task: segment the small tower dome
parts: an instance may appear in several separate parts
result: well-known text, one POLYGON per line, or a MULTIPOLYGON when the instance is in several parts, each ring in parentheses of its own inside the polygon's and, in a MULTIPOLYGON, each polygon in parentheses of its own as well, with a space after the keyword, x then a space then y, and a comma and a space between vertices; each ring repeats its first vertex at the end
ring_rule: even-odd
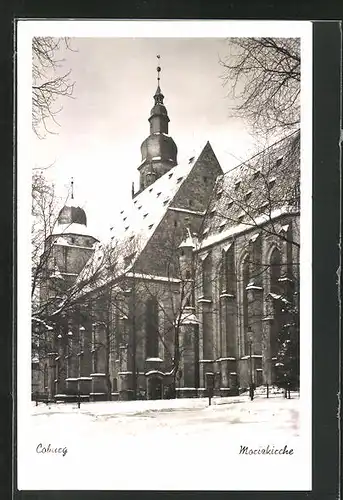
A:
MULTIPOLYGON (((85 210, 80 206, 81 204, 76 201, 74 197, 74 182, 72 178, 71 183, 71 194, 70 199, 62 208, 59 213, 56 226, 53 231, 53 235, 64 235, 71 234, 77 236, 91 236, 87 227, 87 218, 85 210)), ((96 241, 96 239, 92 237, 93 240, 96 241)))
MULTIPOLYGON (((160 103, 161 102, 156 102, 152 109, 151 108, 150 117, 157 115, 161 115, 168 116, 167 110, 164 104, 160 103)), ((164 97, 161 93, 160 95, 164 98, 164 97)), ((158 94, 155 94, 155 98, 156 96, 158 94)), ((168 121, 170 121, 169 118, 168 121)))
POLYGON ((87 219, 85 211, 80 206, 65 205, 60 211, 58 217, 58 224, 81 224, 87 227, 87 219))
POLYGON ((142 161, 149 161, 153 160, 160 161, 165 161, 169 162, 169 168, 176 165, 177 147, 174 141, 171 137, 160 134, 152 134, 146 139, 142 142, 141 149, 142 161))

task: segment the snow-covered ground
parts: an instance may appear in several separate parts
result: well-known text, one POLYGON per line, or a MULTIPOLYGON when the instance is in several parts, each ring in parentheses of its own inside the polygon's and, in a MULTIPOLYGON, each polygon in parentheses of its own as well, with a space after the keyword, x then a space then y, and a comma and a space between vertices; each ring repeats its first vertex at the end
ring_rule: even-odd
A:
POLYGON ((304 465, 304 451, 300 437, 299 412, 300 397, 293 392, 291 399, 286 399, 280 394, 273 394, 267 399, 265 395, 257 395, 252 402, 247 395, 228 398, 213 398, 210 407, 207 398, 147 401, 83 403, 79 410, 76 404, 57 404, 32 406, 26 450, 30 457, 30 473, 22 471, 26 478, 25 489, 35 488, 48 489, 141 489, 278 489, 282 482, 284 489, 303 489, 295 476, 296 486, 292 486, 294 477, 304 465), (294 449, 292 455, 269 456, 255 455, 248 456, 239 452, 242 445, 255 449, 268 447, 294 449), (40 444, 39 452, 50 444, 50 448, 65 448, 67 453, 37 453, 36 448, 40 444))

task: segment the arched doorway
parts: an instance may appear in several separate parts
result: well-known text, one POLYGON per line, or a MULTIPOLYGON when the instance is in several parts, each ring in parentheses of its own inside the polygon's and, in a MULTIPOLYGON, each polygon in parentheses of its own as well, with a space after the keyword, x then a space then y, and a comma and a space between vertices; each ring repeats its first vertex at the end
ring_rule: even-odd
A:
POLYGON ((162 378, 162 376, 156 373, 152 373, 154 374, 149 374, 147 377, 147 399, 153 400, 162 399, 163 399, 163 394, 164 386, 162 378))

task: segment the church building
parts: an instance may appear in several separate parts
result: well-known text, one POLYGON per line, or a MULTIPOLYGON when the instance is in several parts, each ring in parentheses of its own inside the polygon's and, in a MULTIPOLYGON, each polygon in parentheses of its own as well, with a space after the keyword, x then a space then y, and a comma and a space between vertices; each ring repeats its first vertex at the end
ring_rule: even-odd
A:
POLYGON ((73 199, 61 209, 57 226, 46 242, 46 264, 40 298, 49 304, 45 328, 49 346, 44 355, 38 353, 33 364, 33 392, 45 392, 57 400, 67 400, 76 396, 92 400, 179 397, 193 397, 206 395, 206 373, 213 373, 215 394, 226 396, 238 394, 249 387, 275 383, 277 375, 278 332, 287 324, 297 328, 299 312, 300 134, 296 131, 224 174, 209 141, 196 155, 179 165, 177 145, 169 134, 169 118, 160 86, 160 70, 158 66, 158 82, 149 119, 149 136, 141 143, 141 162, 138 167, 139 183, 136 189, 133 183, 129 201, 114 218, 106 241, 99 241, 88 232, 86 213, 73 199))

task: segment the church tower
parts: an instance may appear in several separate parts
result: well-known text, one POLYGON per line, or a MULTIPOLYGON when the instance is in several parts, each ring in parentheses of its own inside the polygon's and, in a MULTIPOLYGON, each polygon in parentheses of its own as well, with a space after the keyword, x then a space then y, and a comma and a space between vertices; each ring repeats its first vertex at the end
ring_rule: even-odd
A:
MULTIPOLYGON (((150 185, 157 179, 163 175, 177 164, 177 147, 174 141, 168 134, 168 125, 170 120, 168 116, 167 110, 164 104, 164 98, 160 86, 160 77, 161 67, 157 66, 157 88, 154 97, 154 105, 151 110, 149 119, 150 127, 150 135, 145 139, 141 145, 141 150, 142 162, 138 168, 140 175, 140 182, 139 191, 131 193, 133 197, 150 185)), ((161 58, 158 54, 157 59, 161 58)))
POLYGON ((66 288, 72 284, 94 251, 94 245, 98 240, 90 234, 87 228, 87 218, 84 210, 74 198, 74 184, 72 179, 71 184, 71 194, 70 201, 66 203, 60 211, 57 219, 57 223, 46 242, 47 262, 47 277, 51 284, 57 281, 66 288))

